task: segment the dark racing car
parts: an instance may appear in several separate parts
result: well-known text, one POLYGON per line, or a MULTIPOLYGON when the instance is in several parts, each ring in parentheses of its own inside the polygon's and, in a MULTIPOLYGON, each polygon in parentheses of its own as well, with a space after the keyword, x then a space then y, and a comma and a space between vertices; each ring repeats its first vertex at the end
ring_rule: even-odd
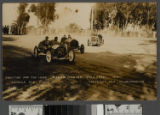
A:
POLYGON ((84 45, 80 45, 82 46, 80 48, 79 45, 78 41, 74 39, 69 42, 65 40, 64 42, 62 39, 60 43, 59 43, 56 38, 55 36, 55 40, 51 40, 50 42, 46 36, 46 39, 38 44, 38 46, 35 46, 34 51, 34 57, 37 58, 40 56, 45 56, 45 59, 47 63, 53 62, 51 61, 54 60, 68 60, 68 62, 73 63, 75 60, 75 54, 74 50, 78 49, 82 53, 84 53, 84 45))

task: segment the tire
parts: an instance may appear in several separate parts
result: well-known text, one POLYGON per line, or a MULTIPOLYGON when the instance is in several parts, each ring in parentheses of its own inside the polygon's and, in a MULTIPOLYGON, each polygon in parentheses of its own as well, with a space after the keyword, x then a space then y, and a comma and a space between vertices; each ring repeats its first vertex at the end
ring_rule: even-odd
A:
POLYGON ((75 54, 73 50, 70 50, 68 53, 68 59, 69 63, 74 63, 75 59, 75 54))
POLYGON ((38 51, 38 47, 36 46, 35 45, 34 52, 34 57, 37 58, 39 57, 38 51))
POLYGON ((47 51, 46 54, 45 58, 47 63, 51 63, 52 60, 52 56, 51 51, 47 51))
POLYGON ((84 45, 82 44, 81 43, 80 50, 81 54, 83 54, 85 49, 84 45))
POLYGON ((79 42, 77 40, 73 39, 70 43, 70 48, 71 46, 74 50, 75 49, 79 47, 79 42))

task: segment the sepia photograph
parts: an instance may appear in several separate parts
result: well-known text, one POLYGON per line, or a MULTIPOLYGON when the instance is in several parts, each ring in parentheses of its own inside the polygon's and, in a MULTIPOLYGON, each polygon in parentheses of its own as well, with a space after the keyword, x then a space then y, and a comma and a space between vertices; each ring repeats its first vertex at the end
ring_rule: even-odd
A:
MULTIPOLYGON (((60 2, 26 2, 14 3, 4 2, 2 5, 2 59, 3 99, 11 101, 32 101, 36 100, 47 101, 92 101, 139 100, 157 100, 157 23, 157 7, 156 2, 84 2, 60 2)), ((106 115, 111 115, 113 111, 108 114, 106 110, 106 115)))
POLYGON ((138 104, 126 104, 128 105, 122 104, 114 104, 110 105, 102 104, 93 104, 89 105, 9 105, 9 115, 142 115, 142 105, 138 104))

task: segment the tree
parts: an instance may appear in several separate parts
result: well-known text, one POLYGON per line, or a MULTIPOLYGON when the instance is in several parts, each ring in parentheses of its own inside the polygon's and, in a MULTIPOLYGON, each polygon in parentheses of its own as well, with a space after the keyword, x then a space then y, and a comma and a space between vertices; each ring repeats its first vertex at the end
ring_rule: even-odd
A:
POLYGON ((25 33, 26 26, 29 21, 30 17, 29 15, 25 10, 28 5, 27 3, 20 3, 18 9, 18 14, 19 14, 16 21, 18 28, 18 32, 16 33, 20 35, 25 33))
POLYGON ((150 26, 155 23, 156 23, 156 3, 152 2, 143 2, 145 3, 140 3, 136 5, 136 7, 132 10, 131 14, 133 18, 134 22, 135 23, 141 25, 146 25, 150 26))
MULTIPOLYGON (((102 29, 105 27, 110 27, 107 25, 112 24, 112 26, 116 25, 118 28, 122 29, 126 27, 127 27, 128 23, 130 23, 141 26, 142 25, 147 25, 149 29, 154 26, 156 26, 156 3, 154 2, 114 2, 116 3, 112 2, 114 3, 96 3, 94 7, 95 17, 94 15, 94 20, 96 20, 96 22, 100 24, 101 28, 96 28, 98 29, 102 29)), ((97 27, 96 25, 95 27, 97 27)))
POLYGON ((52 3, 47 2, 43 3, 39 3, 35 5, 36 4, 31 5, 30 10, 32 13, 33 11, 35 15, 36 15, 43 26, 44 28, 43 27, 44 31, 45 34, 48 30, 48 25, 56 19, 55 10, 55 3, 52 3))
POLYGON ((114 20, 114 24, 117 25, 118 28, 123 29, 126 23, 126 19, 123 12, 122 11, 118 9, 115 17, 113 20, 114 20))
POLYGON ((105 26, 106 28, 109 24, 110 22, 111 24, 111 18, 114 18, 109 14, 113 13, 114 15, 115 3, 96 3, 96 4, 93 9, 94 9, 94 15, 93 19, 94 17, 94 22, 97 22, 92 26, 96 27, 94 28, 99 30, 100 29, 104 29, 105 26))
POLYGON ((135 9, 135 8, 138 3, 134 2, 118 2, 116 5, 117 10, 119 10, 123 15, 125 19, 125 23, 124 27, 126 27, 131 19, 132 16, 131 15, 132 10, 135 9))

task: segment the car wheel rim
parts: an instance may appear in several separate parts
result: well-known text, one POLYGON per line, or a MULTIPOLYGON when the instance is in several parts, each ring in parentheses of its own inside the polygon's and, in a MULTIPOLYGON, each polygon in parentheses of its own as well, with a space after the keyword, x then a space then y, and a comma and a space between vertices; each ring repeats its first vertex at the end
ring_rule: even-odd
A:
POLYGON ((51 62, 51 53, 49 52, 47 52, 46 57, 47 62, 51 62))
POLYGON ((74 57, 73 51, 70 51, 69 54, 69 60, 70 62, 73 61, 74 57))

